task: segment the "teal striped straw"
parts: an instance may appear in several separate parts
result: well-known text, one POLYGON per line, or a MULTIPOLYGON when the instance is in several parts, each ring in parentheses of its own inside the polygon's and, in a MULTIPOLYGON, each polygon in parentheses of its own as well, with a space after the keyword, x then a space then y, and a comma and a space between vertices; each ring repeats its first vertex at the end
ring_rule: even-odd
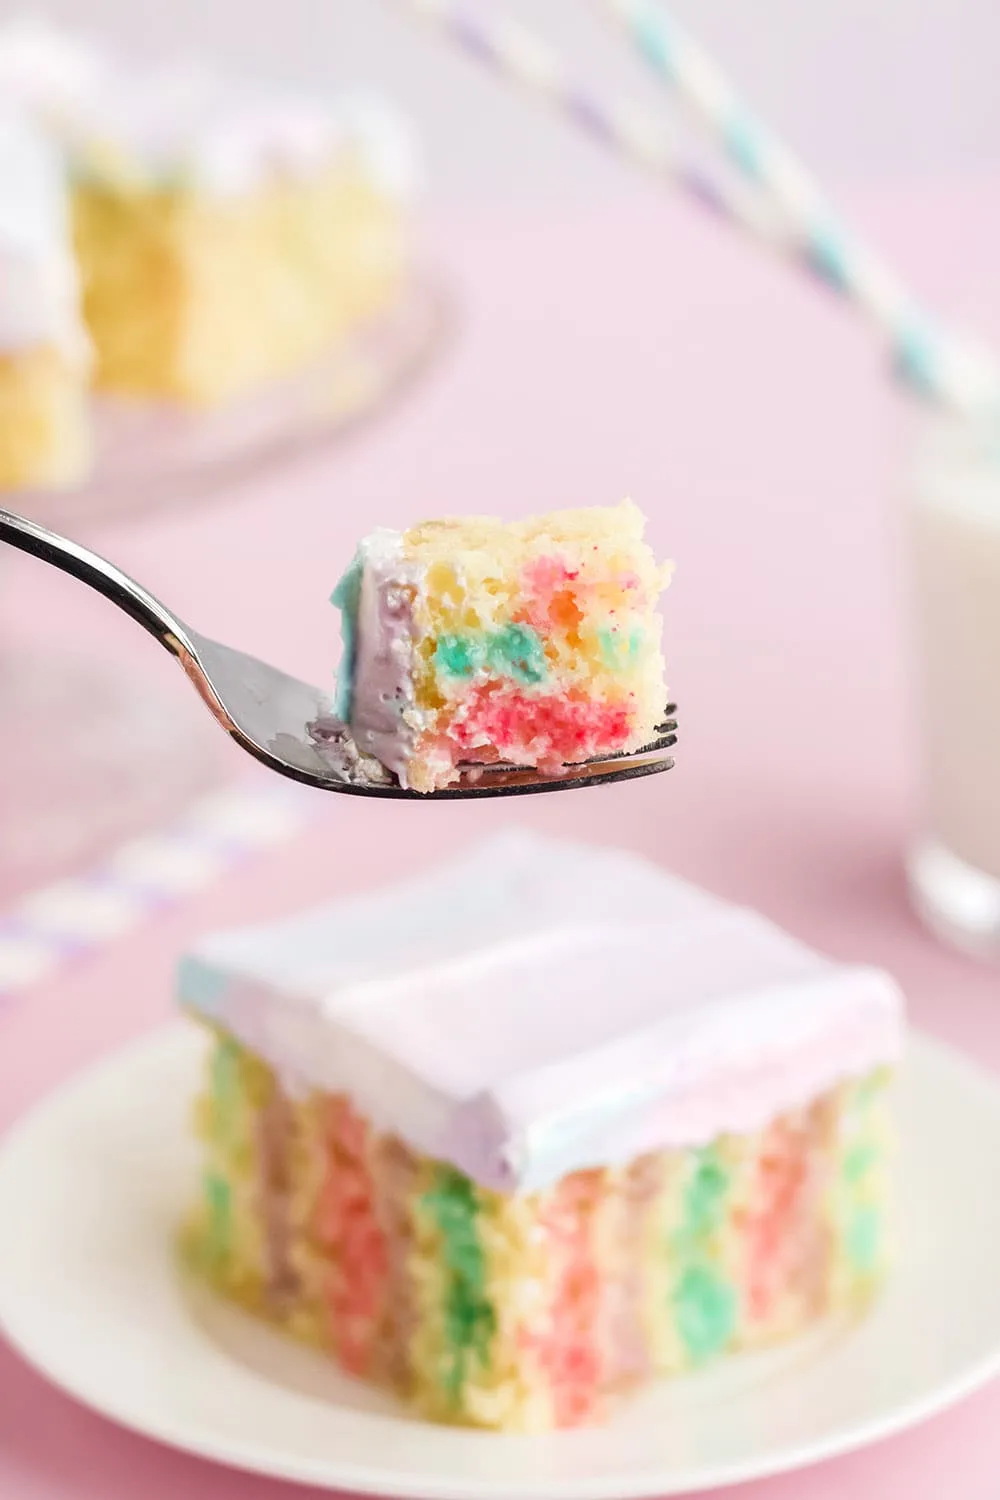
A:
POLYGON ((755 184, 781 214, 792 235, 794 249, 808 270, 856 304, 887 337, 896 371, 906 383, 924 395, 964 408, 1000 404, 1000 368, 993 357, 935 326, 884 261, 835 213, 820 189, 792 154, 744 104, 729 80, 703 48, 659 6, 648 0, 601 0, 623 27, 642 59, 708 131, 743 178, 755 184))
POLYGON ((1000 412, 1000 362, 977 341, 944 328, 928 316, 897 275, 835 214, 815 183, 785 147, 753 116, 710 56, 651 0, 601 0, 653 73, 710 136, 739 178, 735 184, 682 160, 666 132, 622 102, 611 101, 580 82, 535 34, 485 5, 474 11, 455 0, 396 0, 399 5, 435 25, 443 35, 486 69, 534 94, 609 149, 678 186, 694 201, 792 258, 795 263, 865 315, 888 344, 892 369, 909 391, 960 412, 1000 412))

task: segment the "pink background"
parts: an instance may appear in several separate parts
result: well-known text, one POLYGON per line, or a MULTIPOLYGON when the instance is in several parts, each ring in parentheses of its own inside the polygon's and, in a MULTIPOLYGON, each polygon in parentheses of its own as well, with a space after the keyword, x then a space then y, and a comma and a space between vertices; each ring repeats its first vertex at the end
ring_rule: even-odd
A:
MULTIPOLYGON (((1000 1067, 999 976, 943 951, 922 934, 906 907, 899 857, 914 824, 914 748, 909 731, 898 488, 901 424, 868 333, 812 288, 674 205, 640 192, 590 209, 444 216, 429 228, 429 252, 450 270, 464 307, 464 334, 450 358, 384 429, 321 461, 247 487, 232 505, 205 506, 96 540, 199 627, 326 681, 336 652, 327 593, 359 532, 451 509, 516 512, 632 496, 649 512, 653 542, 679 565, 668 603, 669 651, 683 734, 677 769, 665 778, 591 793, 476 806, 385 804, 317 796, 308 804, 312 824, 297 840, 64 977, 0 1009, 0 1126, 75 1068, 169 1015, 172 966, 187 940, 214 924, 271 915, 420 862, 512 819, 639 848, 729 897, 750 902, 835 955, 886 963, 905 983, 916 1021, 1000 1067)), ((0 1497, 4 1500, 254 1499, 295 1493, 274 1482, 221 1470, 117 1430, 61 1396, 0 1347, 0 1497)), ((920 1500, 960 1491, 964 1500, 996 1500, 1000 1387, 995 1386, 917 1431, 843 1460, 741 1491, 750 1500, 819 1500, 848 1492, 859 1500, 920 1500)), ((1000 185, 970 185, 858 197, 858 217, 928 293, 1000 331, 1000 185)), ((0 596, 12 622, 45 607, 47 631, 133 655, 157 685, 186 691, 168 658, 76 585, 19 559, 0 596)))
MULTIPOLYGON (((886 178, 1000 167, 1000 96, 995 83, 1000 34, 1000 9, 993 0, 698 0, 670 0, 669 10, 732 70, 751 107, 783 134, 822 178, 886 178)), ((538 128, 544 114, 517 93, 495 85, 408 13, 405 0, 191 0, 152 7, 129 0, 47 0, 45 12, 149 54, 194 50, 270 76, 280 75, 321 87, 340 80, 372 80, 390 89, 418 121, 433 167, 433 191, 451 197, 574 195, 612 186, 618 168, 587 148, 571 130, 538 128)), ((625 95, 659 99, 643 67, 619 44, 600 4, 581 0, 509 0, 505 6, 553 44, 579 75, 625 95)), ((471 9, 498 10, 503 0, 462 0, 471 9)))

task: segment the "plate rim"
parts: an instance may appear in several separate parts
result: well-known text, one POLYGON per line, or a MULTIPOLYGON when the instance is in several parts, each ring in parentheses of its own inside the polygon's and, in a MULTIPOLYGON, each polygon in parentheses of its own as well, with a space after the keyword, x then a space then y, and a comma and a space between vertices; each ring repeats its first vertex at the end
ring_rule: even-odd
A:
MULTIPOLYGON (((846 1456, 906 1431, 953 1407, 1000 1373, 1000 1337, 994 1348, 961 1372, 919 1397, 847 1429, 775 1452, 703 1466, 697 1473, 673 1476, 663 1470, 635 1471, 623 1477, 546 1477, 542 1488, 516 1487, 502 1478, 493 1483, 488 1474, 476 1481, 474 1500, 555 1500, 637 1500, 698 1493, 793 1472, 833 1458, 846 1456)), ((187 1434, 173 1421, 131 1410, 128 1405, 87 1390, 37 1357, 29 1334, 5 1308, 0 1281, 0 1334, 30 1368, 63 1394, 117 1426, 172 1449, 241 1471, 295 1483, 401 1500, 473 1500, 468 1479, 460 1475, 429 1479, 379 1471, 350 1459, 334 1474, 328 1461, 292 1453, 276 1461, 273 1446, 214 1439, 210 1432, 187 1434)), ((103 1074, 114 1074, 167 1047, 191 1044, 191 1025, 176 1020, 139 1035, 69 1074, 16 1116, 0 1134, 0 1186, 7 1157, 18 1151, 51 1110, 70 1106, 73 1095, 99 1087, 103 1074)), ((925 1031, 911 1027, 907 1041, 906 1058, 922 1057, 927 1065, 945 1069, 1000 1100, 1000 1077, 973 1057, 925 1031)), ((470 1434, 485 1445, 519 1435, 470 1434)), ((392 1424, 420 1420, 390 1413, 382 1419, 392 1424)), ((558 1441, 572 1441, 572 1434, 557 1434, 558 1441)))

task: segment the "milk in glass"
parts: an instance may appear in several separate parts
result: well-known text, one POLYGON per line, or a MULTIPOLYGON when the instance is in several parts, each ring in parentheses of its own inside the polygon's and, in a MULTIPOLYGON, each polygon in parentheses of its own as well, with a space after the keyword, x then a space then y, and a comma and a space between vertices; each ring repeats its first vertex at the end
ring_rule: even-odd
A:
POLYGON ((910 887, 918 910, 934 931, 972 952, 1000 958, 1000 427, 940 419, 926 436, 909 477, 908 511, 912 549, 923 787, 922 832, 909 860, 910 887))

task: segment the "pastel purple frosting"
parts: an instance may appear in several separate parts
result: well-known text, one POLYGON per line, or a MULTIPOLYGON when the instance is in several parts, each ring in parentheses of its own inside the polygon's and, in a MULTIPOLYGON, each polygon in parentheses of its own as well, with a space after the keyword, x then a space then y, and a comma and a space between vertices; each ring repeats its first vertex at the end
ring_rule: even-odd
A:
POLYGON ((289 1085, 346 1092, 373 1124, 422 1154, 449 1161, 487 1187, 531 1191, 583 1167, 624 1163, 650 1150, 707 1143, 721 1133, 754 1131, 785 1110, 804 1105, 842 1080, 896 1060, 903 1036, 903 1001, 895 982, 881 970, 833 964, 754 913, 728 905, 628 853, 509 832, 416 879, 280 923, 208 939, 182 967, 180 999, 227 1028, 272 1065, 289 1085))
POLYGON ((414 642, 412 600, 417 578, 415 566, 404 558, 400 533, 380 528, 362 542, 360 588, 356 621, 350 727, 360 751, 373 756, 396 775, 404 788, 407 784, 407 767, 414 748, 418 718, 414 702, 412 678, 414 642))

